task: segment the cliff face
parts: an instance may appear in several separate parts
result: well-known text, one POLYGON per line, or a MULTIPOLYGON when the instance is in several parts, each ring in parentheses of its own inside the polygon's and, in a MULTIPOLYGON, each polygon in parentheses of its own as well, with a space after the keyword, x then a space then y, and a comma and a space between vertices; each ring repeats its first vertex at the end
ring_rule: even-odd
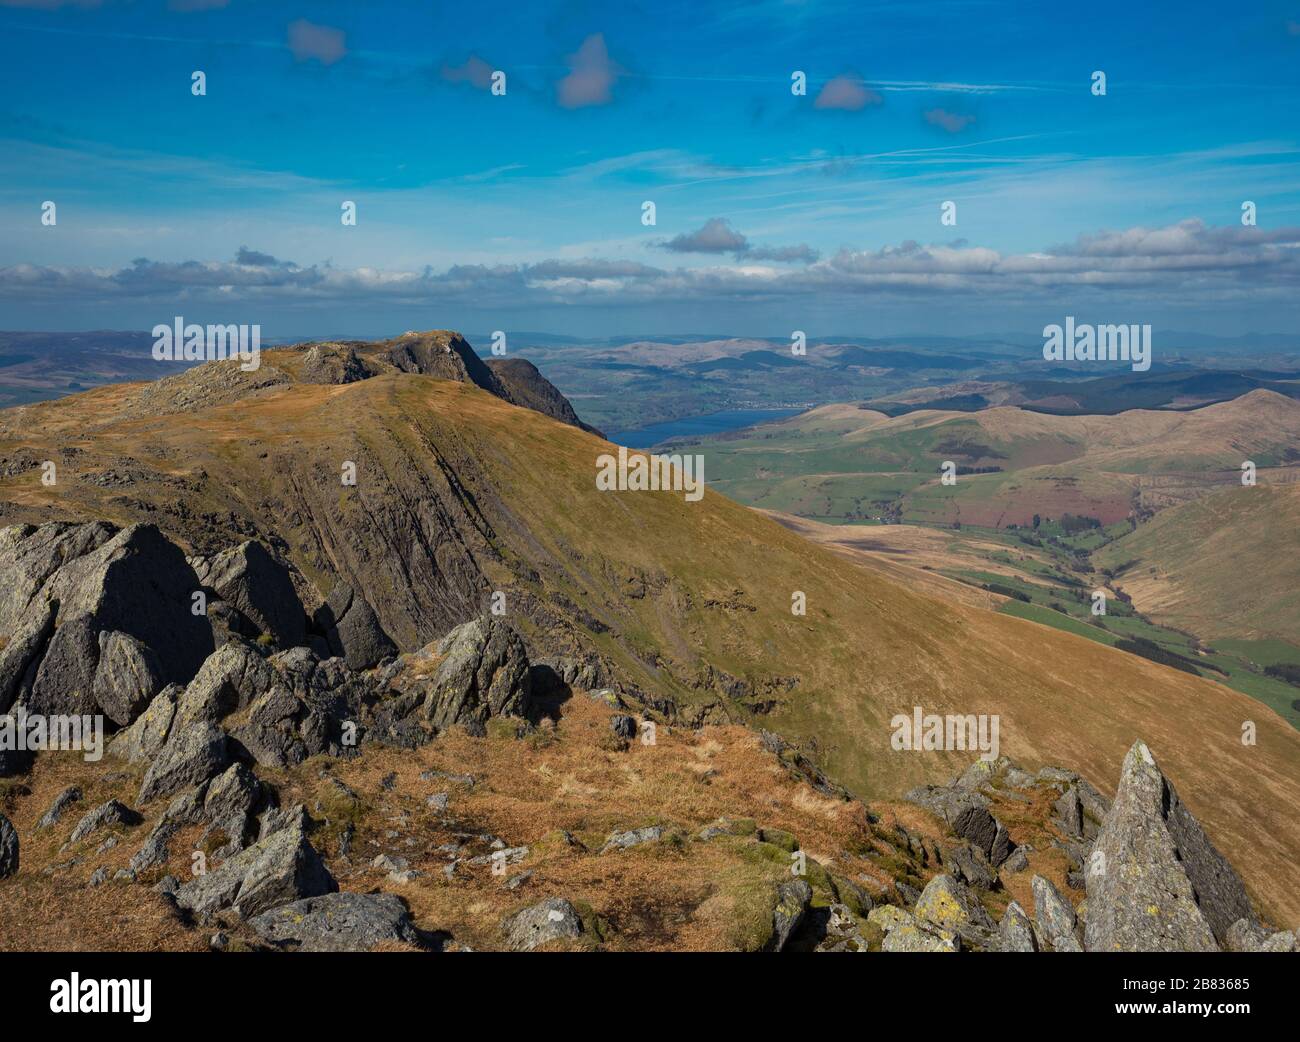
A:
POLYGON ((540 372, 530 361, 520 358, 493 358, 487 360, 487 365, 503 386, 506 398, 514 404, 532 409, 559 421, 603 437, 600 431, 582 422, 567 399, 540 372))

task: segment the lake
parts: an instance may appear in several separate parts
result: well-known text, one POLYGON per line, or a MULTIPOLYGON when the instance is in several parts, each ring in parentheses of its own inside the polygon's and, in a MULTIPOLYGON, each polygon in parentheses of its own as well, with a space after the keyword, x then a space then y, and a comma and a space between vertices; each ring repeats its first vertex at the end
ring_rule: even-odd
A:
POLYGON ((607 435, 611 442, 633 448, 648 448, 671 438, 707 436, 751 426, 768 421, 794 416, 805 410, 799 409, 740 409, 713 413, 654 424, 635 430, 615 432, 607 435))

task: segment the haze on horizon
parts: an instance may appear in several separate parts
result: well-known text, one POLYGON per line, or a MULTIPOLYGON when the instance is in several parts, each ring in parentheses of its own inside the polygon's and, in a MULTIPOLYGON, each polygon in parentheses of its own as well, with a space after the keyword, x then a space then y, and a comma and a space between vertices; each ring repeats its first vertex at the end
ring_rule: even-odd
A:
POLYGON ((147 329, 180 313, 193 322, 259 323, 267 337, 388 334, 418 328, 537 330, 578 337, 705 331, 736 336, 1020 332, 1028 339, 1065 316, 1225 335, 1292 332, 1300 283, 1300 154, 1293 117, 1300 92, 1300 7, 1272 2, 1229 11, 1204 2, 1150 10, 1110 2, 1050 13, 1006 5, 759 1, 734 11, 676 2, 619 13, 581 4, 541 3, 499 19, 391 2, 252 5, 233 0, 0 0, 0 170, 0 327, 11 329, 147 329), (57 204, 57 225, 41 224, 43 202, 57 204), (356 226, 341 224, 343 202, 356 203, 356 226), (1106 95, 1092 93, 1093 72, 1106 72, 1106 95), (956 225, 940 222, 945 201, 956 203, 956 225), (1243 203, 1254 203, 1257 225, 1242 224, 1243 203), (806 75, 806 95, 791 93, 795 72, 806 75), (204 73, 206 95, 192 93, 193 72, 204 73), (655 203, 655 225, 642 224, 644 202, 655 203))

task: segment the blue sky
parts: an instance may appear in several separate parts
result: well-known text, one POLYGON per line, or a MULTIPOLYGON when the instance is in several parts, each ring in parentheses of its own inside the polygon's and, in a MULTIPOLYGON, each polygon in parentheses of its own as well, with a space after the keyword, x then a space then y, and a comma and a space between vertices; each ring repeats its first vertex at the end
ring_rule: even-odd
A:
POLYGON ((860 2, 461 4, 134 0, 0 0, 0 328, 147 328, 175 313, 197 321, 259 321, 267 335, 386 334, 409 328, 524 329, 583 335, 662 332, 761 333, 1034 332, 1065 313, 1221 333, 1293 330, 1300 276, 1300 3, 1097 4, 860 2), (357 226, 340 224, 342 201, 357 202, 357 226), (1241 225, 1244 200, 1257 204, 1257 227, 1241 225), (807 96, 791 95, 792 72, 807 74, 807 96), (495 70, 506 74, 503 97, 484 87, 495 70), (939 222, 945 200, 957 203, 955 228, 939 222), (43 201, 57 203, 57 225, 41 225, 43 201), (192 71, 206 73, 207 96, 191 94, 192 71), (1106 96, 1091 93, 1093 71, 1106 72, 1106 96), (643 202, 655 202, 656 226, 641 224, 643 202))

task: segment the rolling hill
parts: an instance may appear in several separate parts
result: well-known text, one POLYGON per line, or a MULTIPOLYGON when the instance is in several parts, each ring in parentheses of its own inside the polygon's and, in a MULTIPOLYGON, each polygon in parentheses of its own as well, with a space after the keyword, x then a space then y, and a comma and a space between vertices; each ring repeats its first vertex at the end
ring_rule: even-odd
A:
MULTIPOLYGON (((362 592, 401 649, 410 651, 487 608, 497 590, 538 658, 578 663, 676 723, 731 722, 761 725, 796 741, 836 779, 864 796, 890 796, 961 769, 968 753, 901 753, 891 748, 891 717, 912 712, 998 714, 1004 752, 1031 766, 1063 762, 1098 780, 1114 778, 1135 737, 1143 736, 1179 781, 1180 792, 1270 911, 1292 920, 1300 913, 1297 878, 1300 734, 1259 703, 1216 684, 1032 622, 938 599, 852 563, 712 490, 696 503, 672 493, 596 491, 597 458, 612 446, 586 431, 513 404, 480 373, 463 339, 420 333, 376 348, 330 345, 265 352, 256 374, 219 362, 152 384, 123 384, 0 413, 0 522, 103 518, 119 523, 152 521, 192 552, 210 553, 251 537, 266 543, 292 569, 310 610, 340 578, 362 592), (1245 748, 1239 738, 1244 720, 1258 724, 1259 744, 1245 748), (57 484, 40 482, 46 459, 57 463, 57 484), (806 616, 790 611, 795 592, 807 596, 806 616)), ((867 428, 901 424, 893 438, 923 454, 937 424, 916 415, 867 428)))

